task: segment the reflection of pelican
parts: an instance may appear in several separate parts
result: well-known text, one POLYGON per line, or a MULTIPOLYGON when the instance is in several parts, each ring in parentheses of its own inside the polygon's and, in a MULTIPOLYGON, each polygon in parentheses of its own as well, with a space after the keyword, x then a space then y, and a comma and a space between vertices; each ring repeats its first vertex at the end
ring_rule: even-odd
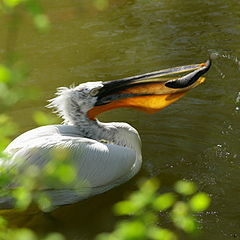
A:
POLYGON ((49 183, 39 188, 49 193, 55 206, 76 202, 82 199, 108 190, 126 181, 135 175, 139 170, 142 162, 141 151, 141 142, 138 133, 133 127, 126 123, 115 122, 107 123, 100 122, 95 118, 97 114, 112 109, 120 107, 127 107, 153 113, 165 107, 174 102, 184 95, 187 91, 203 82, 204 78, 202 76, 210 67, 209 60, 207 63, 190 65, 168 69, 114 81, 106 82, 88 82, 72 88, 67 88, 63 87, 58 89, 56 98, 52 99, 49 106, 55 108, 60 116, 64 119, 64 125, 52 125, 40 127, 29 131, 16 138, 7 148, 5 152, 13 156, 9 163, 11 168, 18 168, 20 172, 33 165, 37 166, 41 170, 52 159, 50 153, 54 150, 59 149, 68 151, 69 153, 65 160, 72 164, 76 170, 76 178, 70 187, 63 186, 57 187, 49 183), (87 194, 81 195, 73 189, 79 181, 88 182, 87 194), (185 72, 191 72, 186 75, 166 78, 167 75, 181 74, 185 72), (19 163, 18 159, 22 159, 19 163))

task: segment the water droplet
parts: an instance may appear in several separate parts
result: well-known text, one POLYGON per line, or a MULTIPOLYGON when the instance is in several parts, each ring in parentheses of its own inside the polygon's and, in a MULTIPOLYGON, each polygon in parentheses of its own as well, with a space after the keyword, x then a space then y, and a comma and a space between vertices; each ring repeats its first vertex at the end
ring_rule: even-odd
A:
POLYGON ((220 74, 223 79, 225 78, 225 74, 221 72, 220 74))
POLYGON ((219 57, 219 53, 215 52, 210 54, 210 59, 213 60, 217 59, 219 57))

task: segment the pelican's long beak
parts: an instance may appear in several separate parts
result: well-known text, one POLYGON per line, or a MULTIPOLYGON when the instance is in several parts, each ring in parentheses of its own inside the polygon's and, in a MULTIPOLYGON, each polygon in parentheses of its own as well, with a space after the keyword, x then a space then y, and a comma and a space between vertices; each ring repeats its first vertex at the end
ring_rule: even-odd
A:
POLYGON ((211 61, 209 59, 206 63, 196 64, 177 67, 158 71, 141 75, 103 83, 103 87, 97 96, 97 101, 94 107, 88 113, 88 117, 93 120, 99 113, 116 108, 123 107, 133 108, 150 113, 156 112, 164 108, 170 104, 176 101, 184 95, 185 95, 187 91, 195 87, 204 82, 205 78, 201 76, 208 71, 211 65, 211 61), (178 75, 189 72, 191 73, 181 76, 178 75), (175 77, 170 77, 170 75, 175 75, 175 77))

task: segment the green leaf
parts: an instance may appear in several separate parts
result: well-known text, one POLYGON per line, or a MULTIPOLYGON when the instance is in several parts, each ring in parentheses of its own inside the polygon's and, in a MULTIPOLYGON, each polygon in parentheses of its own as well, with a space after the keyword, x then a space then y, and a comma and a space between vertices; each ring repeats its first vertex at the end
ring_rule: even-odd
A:
POLYGON ((150 193, 139 191, 135 191, 137 192, 132 193, 129 198, 129 201, 131 201, 135 208, 135 212, 138 214, 142 212, 151 202, 153 198, 153 195, 150 193))
POLYGON ((192 182, 183 180, 179 181, 175 184, 175 190, 179 193, 183 195, 190 195, 194 194, 197 190, 197 189, 196 185, 192 182))
POLYGON ((191 212, 187 203, 182 201, 181 202, 177 202, 174 206, 173 211, 172 209, 171 216, 173 221, 176 227, 181 229, 185 231, 186 232, 192 233, 192 232, 196 231, 197 227, 196 221, 195 220, 191 214, 191 212))
POLYGON ((150 178, 152 179, 148 179, 148 180, 141 183, 140 184, 140 189, 141 191, 146 193, 149 194, 155 193, 158 189, 160 185, 159 180, 156 178, 150 178))
POLYGON ((172 213, 175 216, 183 216, 188 215, 189 211, 189 207, 188 206, 185 202, 181 201, 180 201, 176 203, 173 208, 172 213))
POLYGON ((68 184, 72 182, 73 182, 76 177, 76 171, 74 167, 69 164, 60 164, 62 165, 58 166, 55 173, 58 177, 63 183, 68 184))
POLYGON ((38 14, 36 15, 35 15, 33 19, 34 21, 34 23, 38 30, 43 31, 45 31, 49 29, 50 25, 49 20, 47 16, 43 14, 38 14))
POLYGON ((7 6, 11 8, 15 7, 16 6, 25 1, 26 0, 3 0, 3 3, 7 6))
POLYGON ((0 65, 0 82, 5 83, 9 82, 11 79, 12 74, 10 69, 3 65, 0 65))
POLYGON ((0 143, 1 141, 0 147, 0 151, 4 151, 5 148, 9 145, 10 141, 8 138, 0 135, 0 143))
POLYGON ((140 218, 142 223, 143 222, 146 227, 149 227, 156 224, 158 221, 158 217, 156 212, 152 211, 149 209, 145 209, 145 210, 141 212, 143 213, 139 215, 139 220, 140 218))
POLYGON ((43 239, 45 240, 65 240, 65 237, 59 233, 49 233, 51 234, 47 235, 48 236, 43 239))
POLYGON ((174 194, 172 193, 167 193, 163 194, 159 196, 154 200, 153 205, 154 209, 155 209, 159 211, 165 210, 171 207, 174 203, 176 199, 174 194))
POLYGON ((17 126, 8 116, 4 114, 0 114, 0 131, 2 136, 6 136, 7 137, 11 136, 17 132, 17 126))
POLYGON ((1 216, 0 217, 0 230, 2 228, 6 228, 7 226, 7 220, 1 216))
POLYGON ((27 208, 31 202, 32 199, 31 192, 27 190, 27 189, 23 187, 19 187, 19 188, 14 189, 12 194, 13 196, 14 198, 15 196, 16 202, 16 208, 23 210, 27 208))
POLYGON ((116 203, 114 206, 114 210, 115 214, 120 215, 129 215, 133 214, 136 210, 135 204, 130 201, 123 201, 116 203))
POLYGON ((211 200, 209 196, 207 196, 209 195, 203 192, 199 192, 201 193, 198 193, 191 198, 189 202, 190 208, 193 210, 191 211, 200 212, 205 210, 209 207, 211 200))
POLYGON ((57 122, 57 118, 52 116, 52 115, 45 113, 41 111, 35 111, 33 115, 33 118, 36 123, 40 126, 47 125, 56 124, 57 122))
POLYGON ((149 239, 158 240, 177 240, 177 239, 176 235, 172 232, 170 230, 157 227, 150 227, 152 228, 148 229, 148 235, 149 239))
MULTIPOLYGON (((10 172, 2 166, 0 168, 0 188, 1 188, 0 192, 0 196, 5 193, 6 190, 7 192, 10 190, 5 189, 7 190, 3 189, 3 188, 12 181, 13 175, 10 173, 12 172, 10 172)), ((9 160, 5 159, 0 159, 7 162, 9 160)))
POLYGON ((108 8, 109 6, 109 0, 94 0, 93 4, 97 10, 102 11, 108 8))
POLYGON ((173 217, 173 221, 176 226, 181 229, 188 233, 192 233, 196 231, 197 227, 197 225, 195 220, 192 216, 188 215, 190 216, 177 216, 173 217))
POLYGON ((51 210, 52 210, 52 204, 51 200, 46 194, 42 193, 43 194, 39 194, 37 197, 37 202, 39 207, 43 212, 47 212, 51 210))
POLYGON ((15 231, 11 231, 11 236, 9 236, 9 239, 16 240, 37 240, 37 238, 35 234, 32 230, 24 228, 20 228, 22 229, 16 229, 15 231))
POLYGON ((147 230, 144 224, 140 221, 134 221, 130 222, 124 221, 126 222, 122 222, 118 225, 114 235, 118 237, 115 239, 128 240, 134 240, 145 239, 146 232, 147 230))

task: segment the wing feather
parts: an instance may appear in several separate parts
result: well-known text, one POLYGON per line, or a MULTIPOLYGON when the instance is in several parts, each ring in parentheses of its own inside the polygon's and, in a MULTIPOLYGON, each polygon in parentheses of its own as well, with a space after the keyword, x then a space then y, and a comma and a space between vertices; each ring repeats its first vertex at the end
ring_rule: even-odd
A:
MULTIPOLYGON (((69 156, 64 162, 68 164, 73 164, 77 174, 76 178, 73 182, 76 184, 81 181, 86 183, 91 188, 96 188, 109 186, 115 185, 120 179, 124 183, 124 178, 128 179, 128 175, 131 174, 131 170, 136 160, 136 152, 132 149, 112 144, 105 144, 95 141, 83 138, 69 137, 59 137, 56 139, 51 139, 52 137, 38 139, 34 144, 33 140, 31 146, 26 146, 17 151, 12 158, 10 163, 10 167, 18 168, 20 173, 25 170, 30 166, 34 165, 38 167, 40 171, 44 171, 45 165, 54 159, 52 153, 58 150, 69 152, 69 156)), ((52 188, 52 186, 46 186, 46 190, 52 188)))

